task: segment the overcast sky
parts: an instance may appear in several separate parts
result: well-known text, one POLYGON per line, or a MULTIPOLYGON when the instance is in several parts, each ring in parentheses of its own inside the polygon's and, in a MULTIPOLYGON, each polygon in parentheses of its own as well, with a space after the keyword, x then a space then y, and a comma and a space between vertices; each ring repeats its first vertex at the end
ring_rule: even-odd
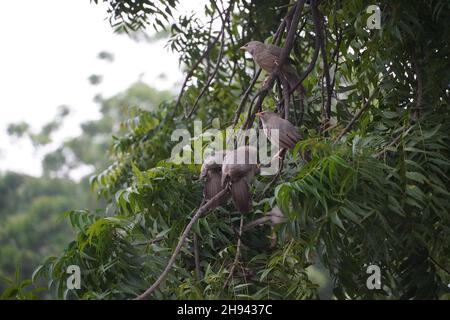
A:
MULTIPOLYGON (((164 48, 165 41, 159 41, 153 44, 137 43, 126 36, 115 34, 106 19, 107 15, 105 5, 96 5, 87 0, 23 0, 19 1, 3 1, 0 13, 0 171, 11 170, 36 175, 42 174, 40 161, 44 153, 69 137, 75 136, 80 132, 79 123, 85 120, 98 117, 98 106, 93 101, 93 96, 98 93, 108 97, 125 89, 141 76, 143 81, 159 89, 175 89, 182 76, 178 66, 178 57, 164 48), (27 139, 16 141, 6 134, 7 125, 12 122, 27 121, 36 130, 54 117, 59 105, 68 105, 73 112, 65 121, 53 144, 36 154, 27 139), (97 58, 99 51, 108 51, 114 53, 115 61, 111 64, 97 58), (103 75, 103 82, 98 86, 91 86, 87 78, 93 73, 103 75), (157 78, 162 72, 168 77, 164 80, 157 78)), ((188 1, 183 3, 183 11, 201 8, 199 1, 188 1)))

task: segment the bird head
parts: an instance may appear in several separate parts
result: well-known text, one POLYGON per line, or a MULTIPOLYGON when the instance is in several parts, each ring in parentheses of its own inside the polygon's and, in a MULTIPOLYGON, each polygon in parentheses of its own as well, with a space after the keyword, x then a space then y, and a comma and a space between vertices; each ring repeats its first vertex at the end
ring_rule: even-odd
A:
POLYGON ((261 111, 261 112, 256 113, 255 115, 259 117, 260 119, 264 121, 271 117, 271 116, 275 114, 274 112, 261 111))
POLYGON ((263 43, 259 41, 251 41, 244 45, 245 46, 240 47, 240 50, 246 51, 253 55, 259 50, 262 50, 264 47, 264 43, 263 43))

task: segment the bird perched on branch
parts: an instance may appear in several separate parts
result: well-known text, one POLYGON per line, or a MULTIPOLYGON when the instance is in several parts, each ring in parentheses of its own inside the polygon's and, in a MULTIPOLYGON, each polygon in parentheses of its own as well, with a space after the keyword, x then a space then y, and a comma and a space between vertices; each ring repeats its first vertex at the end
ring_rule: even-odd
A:
MULTIPOLYGON (((239 49, 249 52, 252 56, 256 64, 260 67, 267 72, 273 72, 275 68, 279 65, 279 61, 281 54, 282 50, 280 47, 270 44, 265 44, 259 41, 251 41, 246 44, 239 49)), ((297 72, 294 68, 290 63, 290 61, 286 61, 283 65, 280 70, 285 79, 288 81, 291 90, 296 86, 300 78, 297 72)), ((304 88, 300 85, 298 90, 302 93, 304 92, 304 88)))
POLYGON ((301 137, 299 133, 297 128, 289 121, 280 117, 277 113, 271 112, 265 112, 263 111, 255 114, 261 119, 264 133, 270 140, 274 144, 278 146, 283 149, 290 149, 295 147, 296 143, 300 141, 301 137), (274 130, 278 130, 278 139, 274 133, 274 130))
MULTIPOLYGON (((205 180, 203 195, 205 200, 210 200, 223 189, 221 180, 222 176, 222 164, 227 151, 221 150, 222 151, 217 151, 212 155, 205 159, 201 169, 200 179, 205 180)), ((219 203, 216 203, 215 206, 219 205, 219 203)))
MULTIPOLYGON (((290 149, 294 148, 297 143, 301 140, 301 136, 298 132, 298 128, 289 121, 280 117, 277 113, 271 112, 263 112, 265 111, 254 114, 261 119, 262 124, 264 133, 271 142, 279 147, 280 149, 276 156, 280 156, 284 149, 290 149), (276 135, 274 130, 278 130, 278 135, 276 135)), ((301 155, 305 161, 309 162, 311 158, 309 151, 308 151, 301 155)))
POLYGON ((283 213, 281 211, 276 205, 271 211, 267 212, 264 216, 252 221, 247 224, 243 226, 243 231, 247 231, 257 226, 265 224, 269 224, 273 226, 286 222, 287 220, 283 213))
POLYGON ((226 187, 231 182, 231 189, 232 199, 236 209, 237 210, 242 213, 246 213, 250 211, 251 207, 251 196, 249 188, 251 182, 253 178, 259 171, 259 167, 257 164, 257 150, 255 147, 247 146, 242 146, 233 151, 229 151, 226 155, 222 167, 222 187, 226 187))

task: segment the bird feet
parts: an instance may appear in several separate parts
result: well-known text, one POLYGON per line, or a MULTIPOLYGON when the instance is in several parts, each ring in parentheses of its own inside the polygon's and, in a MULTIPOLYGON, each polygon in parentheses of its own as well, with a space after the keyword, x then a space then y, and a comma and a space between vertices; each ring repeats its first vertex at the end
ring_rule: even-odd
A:
POLYGON ((265 78, 262 83, 262 87, 265 88, 267 85, 269 80, 269 76, 265 78))

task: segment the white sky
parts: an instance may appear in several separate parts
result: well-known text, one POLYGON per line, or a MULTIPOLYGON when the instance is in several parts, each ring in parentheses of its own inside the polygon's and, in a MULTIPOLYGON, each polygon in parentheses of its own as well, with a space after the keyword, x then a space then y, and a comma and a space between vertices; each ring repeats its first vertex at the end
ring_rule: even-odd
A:
MULTIPOLYGON (((3 1, 0 13, 0 171, 10 170, 36 175, 41 175, 41 160, 44 153, 58 145, 67 137, 75 136, 80 132, 79 124, 85 120, 98 117, 98 105, 93 102, 94 95, 100 93, 106 97, 125 89, 143 74, 142 80, 158 89, 175 89, 182 76, 178 66, 178 57, 165 48, 165 40, 151 44, 137 43, 123 35, 115 35, 107 20, 106 6, 92 4, 87 0, 22 0, 20 1, 3 1), (63 126, 52 145, 36 153, 27 139, 15 141, 7 135, 6 128, 9 123, 23 121, 28 122, 35 131, 55 116, 58 106, 63 104, 70 106, 72 113, 66 118, 63 126), (99 51, 113 52, 115 60, 112 64, 97 58, 99 51), (87 78, 92 74, 101 74, 104 81, 98 86, 91 86, 87 78), (168 77, 164 81, 157 78, 162 72, 168 77)), ((183 11, 201 8, 202 1, 189 1, 183 3, 183 11)))

